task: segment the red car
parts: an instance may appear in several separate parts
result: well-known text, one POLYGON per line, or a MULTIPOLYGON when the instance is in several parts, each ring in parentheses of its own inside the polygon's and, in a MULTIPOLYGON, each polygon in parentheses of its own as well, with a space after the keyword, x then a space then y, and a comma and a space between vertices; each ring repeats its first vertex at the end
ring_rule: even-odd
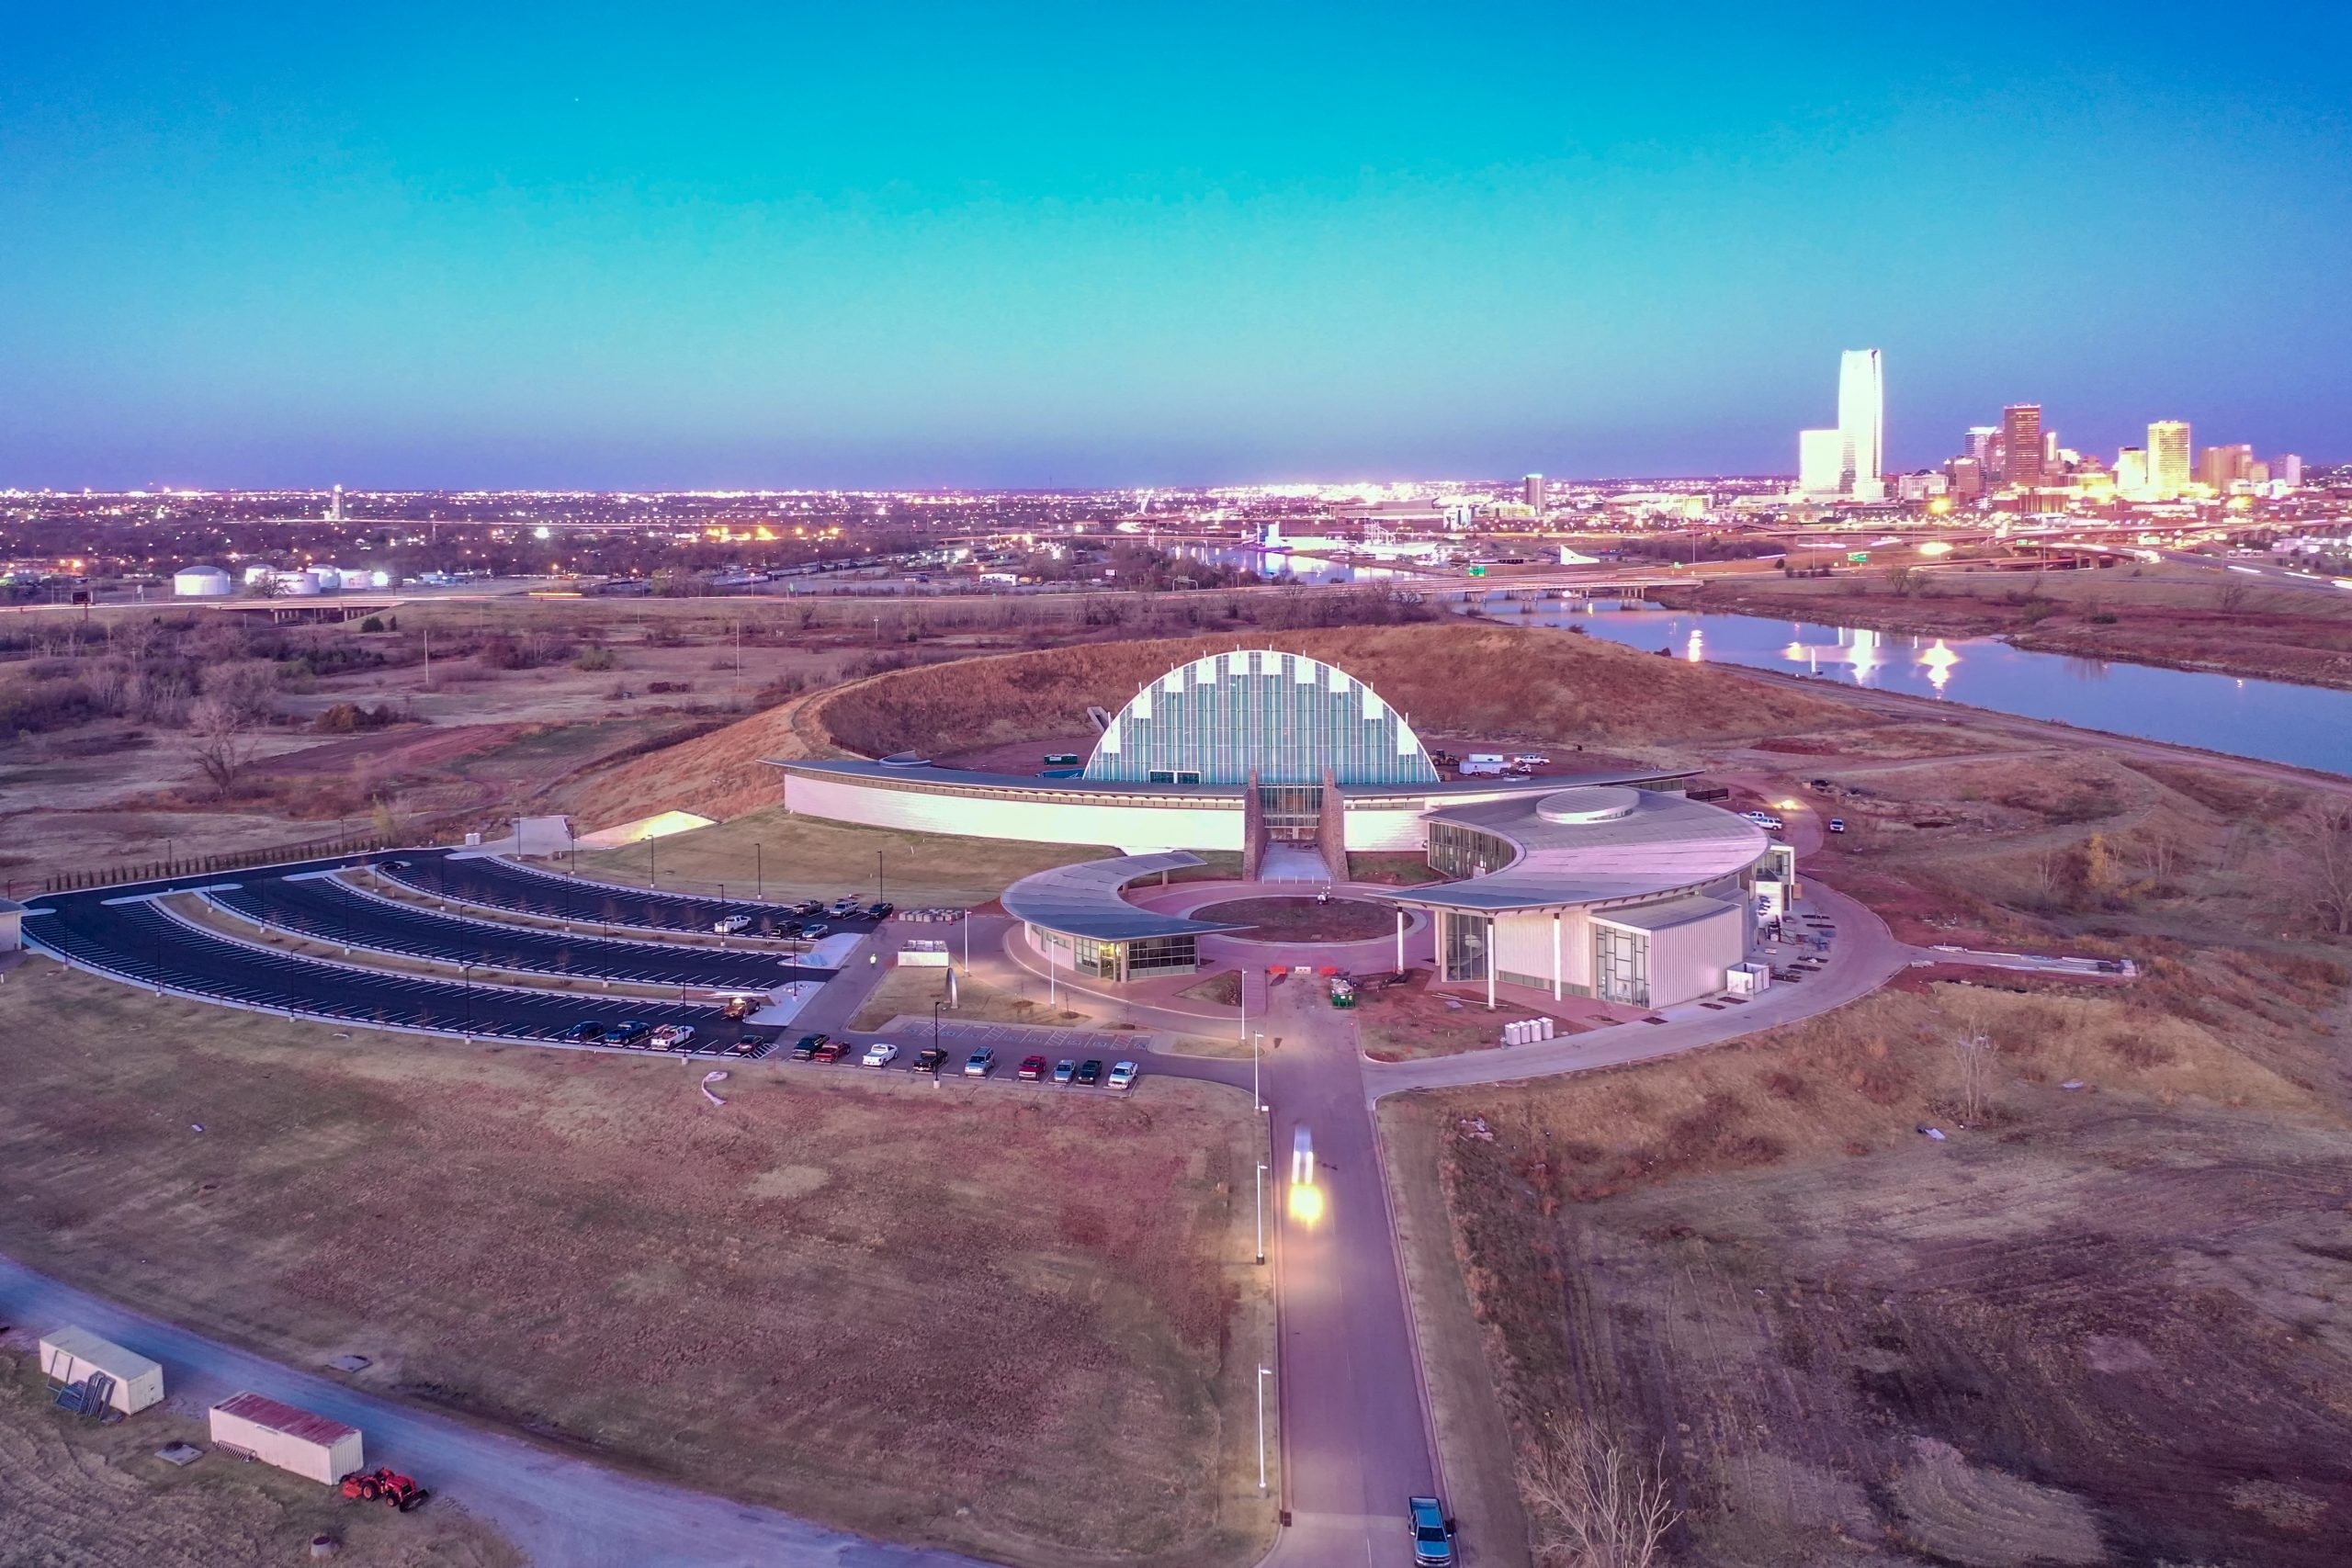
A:
POLYGON ((1048 1070, 1049 1064, 1045 1056, 1034 1055, 1026 1057, 1021 1062, 1018 1070, 1018 1078, 1023 1081, 1040 1081, 1048 1070))
POLYGON ((850 1049, 848 1043, 827 1038, 817 1046, 813 1055, 813 1060, 825 1063, 837 1062, 850 1049))

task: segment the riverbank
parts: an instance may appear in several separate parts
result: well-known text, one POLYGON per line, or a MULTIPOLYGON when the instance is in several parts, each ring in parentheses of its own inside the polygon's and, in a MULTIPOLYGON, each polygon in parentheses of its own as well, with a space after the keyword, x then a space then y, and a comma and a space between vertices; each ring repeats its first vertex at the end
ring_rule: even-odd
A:
POLYGON ((1891 576, 1712 581, 1656 592, 1656 602, 1676 609, 1713 614, 1737 614, 1937 637, 1996 637, 2027 650, 2352 691, 2352 593, 2330 596, 2308 590, 2253 588, 2193 569, 2154 569, 2136 577, 2123 570, 2035 574, 1949 573, 1903 582, 1891 576))

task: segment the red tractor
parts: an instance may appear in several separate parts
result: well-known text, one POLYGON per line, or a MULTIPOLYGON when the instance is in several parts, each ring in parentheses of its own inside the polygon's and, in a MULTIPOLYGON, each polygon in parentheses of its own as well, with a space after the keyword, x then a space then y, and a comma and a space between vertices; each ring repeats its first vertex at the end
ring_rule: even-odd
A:
POLYGON ((412 1477, 380 1467, 371 1472, 356 1472, 343 1478, 340 1484, 343 1496, 364 1501, 381 1501, 400 1511, 405 1512, 422 1504, 429 1494, 412 1477))

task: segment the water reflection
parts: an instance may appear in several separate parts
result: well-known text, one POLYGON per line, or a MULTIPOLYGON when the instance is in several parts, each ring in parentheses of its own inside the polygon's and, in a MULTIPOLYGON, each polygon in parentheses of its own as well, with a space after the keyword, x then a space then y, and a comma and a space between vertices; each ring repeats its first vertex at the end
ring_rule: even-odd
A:
POLYGON ((1733 615, 1700 615, 1654 609, 1623 611, 1576 602, 1545 601, 1527 614, 1510 613, 1512 626, 1575 625, 1590 635, 1653 652, 1666 649, 1685 660, 1738 663, 1806 678, 1848 682, 1884 691, 1962 703, 2007 713, 2352 774, 2352 693, 2018 649, 1996 639, 1917 636, 1733 615))

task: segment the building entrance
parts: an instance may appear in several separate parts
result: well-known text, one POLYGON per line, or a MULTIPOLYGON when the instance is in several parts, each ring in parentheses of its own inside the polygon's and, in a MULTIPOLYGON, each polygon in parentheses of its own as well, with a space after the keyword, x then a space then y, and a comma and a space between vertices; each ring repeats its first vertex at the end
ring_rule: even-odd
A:
POLYGON ((1257 790, 1266 838, 1269 842, 1313 845, 1318 841, 1325 789, 1319 784, 1261 784, 1257 790))

